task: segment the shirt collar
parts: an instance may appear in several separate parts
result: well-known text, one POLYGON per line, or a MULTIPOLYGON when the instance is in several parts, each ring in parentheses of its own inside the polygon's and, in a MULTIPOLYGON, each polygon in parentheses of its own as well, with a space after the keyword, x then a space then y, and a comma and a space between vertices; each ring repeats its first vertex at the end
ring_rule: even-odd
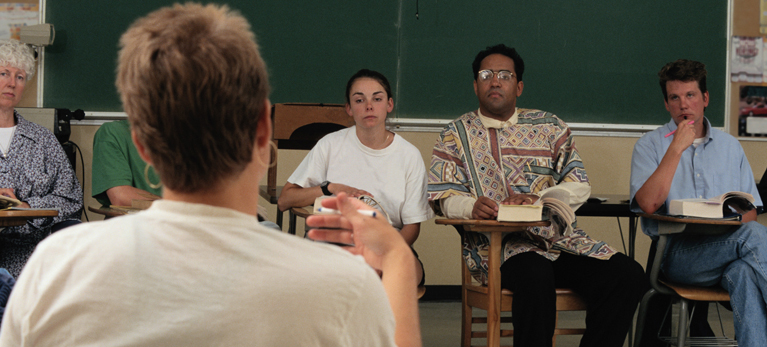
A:
POLYGON ((29 121, 23 118, 18 112, 14 110, 14 114, 16 118, 17 122, 17 126, 16 133, 30 139, 34 141, 33 129, 29 121))
POLYGON ((515 108, 514 114, 506 121, 502 121, 489 117, 483 115, 478 108, 477 113, 483 125, 487 128, 507 128, 513 126, 517 124, 518 120, 519 109, 515 108))

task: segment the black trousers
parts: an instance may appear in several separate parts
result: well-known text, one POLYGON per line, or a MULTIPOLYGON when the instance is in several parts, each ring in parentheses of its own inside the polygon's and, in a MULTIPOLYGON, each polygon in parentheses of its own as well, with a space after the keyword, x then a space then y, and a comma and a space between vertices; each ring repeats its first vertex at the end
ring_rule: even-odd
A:
POLYGON ((584 299, 587 305, 586 330, 581 340, 580 346, 618 347, 623 345, 628 331, 631 327, 634 313, 642 296, 649 288, 649 281, 642 268, 637 262, 620 253, 613 256, 608 260, 603 260, 563 253, 553 262, 533 252, 527 252, 512 257, 501 265, 502 287, 514 291, 512 317, 514 328, 514 347, 551 346, 556 320, 556 299, 555 288, 570 288, 584 299))

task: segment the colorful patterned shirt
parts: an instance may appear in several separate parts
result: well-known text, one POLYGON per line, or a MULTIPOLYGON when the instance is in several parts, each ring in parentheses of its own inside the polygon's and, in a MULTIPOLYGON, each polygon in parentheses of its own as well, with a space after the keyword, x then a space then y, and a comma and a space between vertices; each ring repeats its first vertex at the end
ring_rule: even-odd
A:
MULTIPOLYGON (((431 166, 428 172, 430 201, 440 215, 438 200, 454 196, 487 197, 500 204, 512 192, 516 194, 535 194, 561 183, 574 182, 588 183, 588 179, 570 131, 566 124, 553 114, 537 110, 519 109, 517 122, 508 122, 507 126, 498 129, 485 127, 477 112, 466 113, 448 125, 441 133, 433 151, 431 166)), ((605 243, 591 239, 581 229, 575 229, 571 235, 563 236, 552 227, 531 227, 524 233, 510 233, 504 237, 504 261, 517 254, 533 251, 553 261, 557 259, 560 251, 602 259, 608 259, 617 252, 605 243)), ((469 233, 464 239, 464 257, 472 275, 480 281, 486 284, 488 238, 480 233, 469 233)))

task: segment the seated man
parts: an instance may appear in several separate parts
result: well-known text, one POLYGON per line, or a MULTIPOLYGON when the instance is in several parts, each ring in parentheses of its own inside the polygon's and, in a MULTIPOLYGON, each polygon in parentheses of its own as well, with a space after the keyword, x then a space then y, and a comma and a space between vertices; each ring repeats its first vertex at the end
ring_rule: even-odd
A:
POLYGON ((147 166, 146 162, 140 157, 131 139, 129 120, 120 120, 103 124, 94 135, 93 150, 92 179, 92 196, 100 203, 105 206, 113 205, 124 206, 131 206, 133 200, 154 200, 159 199, 162 193, 161 188, 152 183, 160 182, 153 168, 147 166))
MULTIPOLYGON (((666 125, 644 135, 635 145, 632 158, 631 185, 632 209, 638 212, 653 213, 666 213, 669 200, 689 198, 710 198, 731 191, 742 191, 754 195, 756 208, 763 205, 755 184, 752 170, 738 141, 728 134, 713 128, 703 114, 710 100, 706 85, 705 64, 688 60, 678 60, 664 66, 659 73, 661 89, 665 100, 665 106, 672 118, 666 125)), ((699 286, 720 285, 730 293, 736 337, 740 346, 767 346, 767 269, 764 265, 767 261, 767 228, 756 222, 756 209, 742 211, 744 224, 734 233, 714 236, 693 236, 682 234, 672 236, 666 249, 661 269, 665 275, 677 282, 699 286)), ((658 238, 657 221, 642 219, 643 231, 652 238, 658 238)))
MULTIPOLYGON (((479 52, 472 65, 475 77, 474 89, 479 101, 479 109, 465 114, 448 125, 441 133, 434 148, 429 176, 429 193, 435 209, 447 218, 496 219, 499 204, 530 204, 535 202, 541 193, 553 187, 569 190, 571 207, 576 210, 590 195, 590 185, 568 126, 553 114, 537 110, 516 108, 516 99, 522 94, 524 63, 515 50, 504 45, 498 45, 479 52)), ((622 346, 631 323, 638 302, 649 285, 640 265, 604 243, 591 239, 580 229, 564 237, 553 229, 535 227, 524 233, 511 233, 504 238, 503 261, 501 268, 502 287, 514 291, 512 311, 514 330, 514 346, 550 346, 555 328, 556 302, 555 287, 570 288, 583 297, 587 304, 587 327, 580 346, 622 346)), ((480 234, 471 232, 465 245, 464 255, 471 271, 481 282, 486 274, 480 254, 487 251, 487 238, 480 234)))

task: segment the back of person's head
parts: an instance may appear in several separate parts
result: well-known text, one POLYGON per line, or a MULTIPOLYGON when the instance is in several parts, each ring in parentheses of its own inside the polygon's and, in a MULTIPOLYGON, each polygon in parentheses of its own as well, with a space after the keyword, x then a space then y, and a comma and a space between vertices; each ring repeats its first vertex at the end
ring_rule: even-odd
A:
POLYGON ((661 87, 664 98, 664 100, 668 100, 667 87, 667 81, 676 81, 687 82, 696 81, 702 94, 707 92, 706 81, 707 72, 704 64, 696 61, 684 59, 680 59, 669 63, 662 68, 658 74, 659 78, 659 83, 661 87))
POLYGON ((25 71, 27 80, 33 77, 35 70, 35 59, 32 50, 28 45, 24 44, 17 40, 13 39, 7 40, 0 40, 0 66, 7 67, 13 67, 25 71))
POLYGON ((479 52, 476 56, 472 64, 473 74, 475 80, 477 79, 478 73, 483 60, 490 55, 495 54, 501 54, 513 60, 515 69, 514 73, 518 82, 523 81, 524 65, 523 60, 514 48, 507 47, 503 44, 499 44, 491 47, 488 47, 484 50, 479 52))
POLYGON ((388 79, 384 75, 379 72, 367 69, 362 69, 357 72, 348 80, 346 88, 346 101, 348 105, 350 102, 350 97, 351 89, 355 81, 361 78, 368 78, 372 79, 376 81, 383 86, 388 98, 393 99, 391 88, 388 79))
POLYGON ((116 85, 120 93, 123 106, 140 143, 144 146, 164 185, 175 191, 189 193, 210 190, 223 180, 240 174, 252 159, 258 122, 262 114, 269 93, 268 74, 249 24, 245 18, 223 5, 176 4, 156 11, 136 21, 121 38, 116 85))

